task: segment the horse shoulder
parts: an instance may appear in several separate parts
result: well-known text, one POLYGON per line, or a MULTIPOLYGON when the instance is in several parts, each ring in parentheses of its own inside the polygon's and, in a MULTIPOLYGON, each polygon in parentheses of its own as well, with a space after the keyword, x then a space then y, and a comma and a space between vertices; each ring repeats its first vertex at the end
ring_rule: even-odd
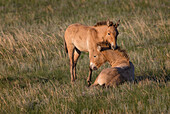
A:
POLYGON ((88 33, 89 36, 94 37, 98 34, 97 33, 96 29, 92 28, 89 28, 88 33))
POLYGON ((90 28, 88 31, 88 35, 91 40, 93 40, 94 43, 97 44, 101 42, 103 42, 103 38, 99 36, 99 32, 94 28, 90 28))

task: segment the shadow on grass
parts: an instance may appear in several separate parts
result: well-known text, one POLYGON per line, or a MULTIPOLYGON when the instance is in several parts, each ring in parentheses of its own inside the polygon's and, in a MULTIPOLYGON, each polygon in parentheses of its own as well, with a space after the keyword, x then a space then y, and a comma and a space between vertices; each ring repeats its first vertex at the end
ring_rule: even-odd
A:
POLYGON ((146 81, 145 80, 157 82, 157 83, 164 82, 166 83, 170 81, 170 71, 167 69, 162 69, 164 70, 152 71, 146 71, 146 73, 139 75, 135 76, 135 83, 138 83, 142 81, 146 81))
POLYGON ((161 82, 165 82, 166 83, 170 81, 170 76, 168 75, 163 77, 158 77, 144 76, 136 76, 135 79, 135 83, 138 83, 145 80, 154 81, 160 83, 161 82))

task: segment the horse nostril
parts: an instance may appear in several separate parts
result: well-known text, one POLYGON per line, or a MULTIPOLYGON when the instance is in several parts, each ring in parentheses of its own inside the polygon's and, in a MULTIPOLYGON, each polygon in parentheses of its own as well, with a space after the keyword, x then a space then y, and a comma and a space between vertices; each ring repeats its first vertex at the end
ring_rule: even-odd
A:
POLYGON ((117 48, 117 46, 115 46, 114 49, 115 51, 117 48))
POLYGON ((97 68, 95 64, 91 63, 90 64, 90 68, 93 70, 97 70, 97 68))
POLYGON ((111 48, 111 49, 116 50, 117 49, 117 45, 114 46, 112 43, 111 48))
POLYGON ((113 42, 111 43, 111 47, 114 51, 115 48, 113 42))
POLYGON ((97 67, 95 66, 94 65, 93 70, 97 70, 97 67))

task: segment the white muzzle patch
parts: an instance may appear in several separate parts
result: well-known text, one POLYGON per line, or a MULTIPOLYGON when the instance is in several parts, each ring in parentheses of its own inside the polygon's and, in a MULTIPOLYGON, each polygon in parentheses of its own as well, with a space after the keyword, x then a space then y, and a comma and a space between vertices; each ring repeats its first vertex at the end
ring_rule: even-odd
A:
POLYGON ((95 64, 91 62, 90 63, 90 68, 93 70, 97 70, 97 68, 95 64))

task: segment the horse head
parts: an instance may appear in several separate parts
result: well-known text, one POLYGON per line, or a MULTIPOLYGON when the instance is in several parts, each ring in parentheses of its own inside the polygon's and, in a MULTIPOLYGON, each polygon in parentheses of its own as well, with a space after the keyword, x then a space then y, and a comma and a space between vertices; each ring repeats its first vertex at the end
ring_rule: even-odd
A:
POLYGON ((106 33, 104 39, 105 41, 111 44, 111 48, 115 50, 117 47, 117 37, 119 33, 117 29, 118 25, 119 27, 120 19, 116 24, 112 24, 114 23, 108 20, 107 23, 108 29, 107 27, 106 33))
POLYGON ((97 46, 97 51, 93 51, 93 53, 90 53, 90 68, 93 70, 97 70, 101 65, 107 61, 102 52, 101 51, 101 46, 97 46))

